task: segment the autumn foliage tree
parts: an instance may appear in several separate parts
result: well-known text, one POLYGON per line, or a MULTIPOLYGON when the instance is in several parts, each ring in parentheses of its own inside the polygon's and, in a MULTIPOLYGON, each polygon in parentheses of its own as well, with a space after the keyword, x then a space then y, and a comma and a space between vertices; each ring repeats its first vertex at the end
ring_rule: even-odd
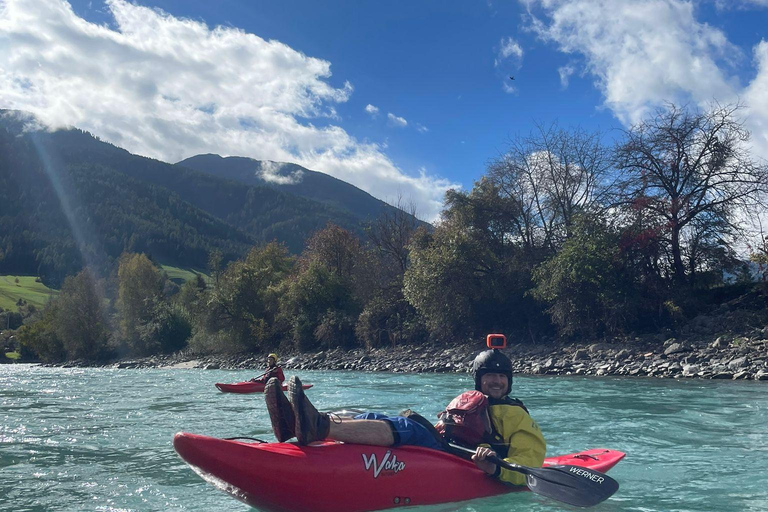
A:
POLYGON ((749 134, 737 117, 740 106, 715 106, 712 110, 702 111, 669 105, 653 117, 634 126, 625 133, 625 138, 616 149, 616 161, 620 176, 617 205, 623 209, 629 220, 644 224, 637 232, 646 236, 652 234, 660 250, 657 265, 660 273, 665 274, 679 285, 689 285, 697 272, 710 269, 718 264, 717 248, 724 257, 738 227, 739 216, 748 215, 768 187, 768 167, 751 159, 748 146, 749 134))

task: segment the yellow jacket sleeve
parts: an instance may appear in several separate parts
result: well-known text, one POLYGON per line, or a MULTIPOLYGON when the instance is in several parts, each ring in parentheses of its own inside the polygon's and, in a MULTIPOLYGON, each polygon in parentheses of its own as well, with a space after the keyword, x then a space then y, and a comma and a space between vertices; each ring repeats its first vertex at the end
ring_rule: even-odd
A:
MULTIPOLYGON (((546 442, 538 425, 522 407, 503 404, 490 406, 489 412, 494 428, 508 446, 508 453, 504 460, 515 464, 532 467, 541 467, 545 458, 546 442)), ((501 467, 498 479, 517 485, 526 485, 525 475, 501 467)))

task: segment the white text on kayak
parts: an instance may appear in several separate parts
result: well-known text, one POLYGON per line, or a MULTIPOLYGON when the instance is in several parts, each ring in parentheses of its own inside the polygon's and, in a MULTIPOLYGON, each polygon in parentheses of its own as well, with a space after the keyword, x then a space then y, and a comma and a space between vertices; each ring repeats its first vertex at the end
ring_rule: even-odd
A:
POLYGON ((391 451, 387 451, 380 464, 379 461, 378 463, 376 454, 371 454, 370 456, 366 456, 366 454, 362 454, 364 465, 366 470, 370 470, 373 466, 374 479, 378 477, 382 470, 391 471, 397 473, 405 468, 405 462, 398 461, 396 455, 392 455, 391 451))

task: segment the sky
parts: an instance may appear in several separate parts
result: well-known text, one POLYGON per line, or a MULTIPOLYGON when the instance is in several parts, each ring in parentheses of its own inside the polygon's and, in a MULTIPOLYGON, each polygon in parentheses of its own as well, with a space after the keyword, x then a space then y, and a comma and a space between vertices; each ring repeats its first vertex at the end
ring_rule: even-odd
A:
POLYGON ((335 176, 390 202, 413 203, 421 219, 437 220, 447 188, 469 189, 484 173, 488 162, 502 154, 512 138, 528 134, 539 124, 602 132, 608 143, 667 101, 705 108, 708 104, 742 102, 741 116, 751 132, 754 157, 768 159, 768 0, 390 0, 214 0, 0 0, 0 108, 31 112, 51 128, 75 126, 137 154, 173 163, 203 152, 295 163, 335 176))

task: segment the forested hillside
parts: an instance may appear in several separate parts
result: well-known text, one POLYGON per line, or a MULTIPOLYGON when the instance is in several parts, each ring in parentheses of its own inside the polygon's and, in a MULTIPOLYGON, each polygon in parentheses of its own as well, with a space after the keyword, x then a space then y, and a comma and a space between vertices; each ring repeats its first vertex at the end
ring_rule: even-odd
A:
MULTIPOLYGON (((60 143, 47 134, 37 133, 18 134, 0 126, 0 274, 39 275, 46 284, 57 287, 67 275, 75 274, 87 263, 105 271, 123 251, 145 252, 160 260, 172 261, 180 265, 205 268, 210 251, 218 250, 228 259, 240 256, 255 239, 190 204, 166 189, 136 180, 100 162, 98 158, 84 158, 78 163, 66 163, 60 143)), ((105 145, 78 131, 80 140, 91 140, 105 145)), ((84 153, 84 148, 72 147, 84 153)))
POLYGON ((349 212, 358 217, 372 220, 387 212, 391 213, 394 207, 378 199, 350 184, 326 174, 310 170, 296 164, 279 162, 263 161, 242 157, 223 157, 213 154, 203 154, 186 159, 176 164, 249 185, 266 186, 302 197, 321 202, 335 208, 349 212))
POLYGON ((224 263, 243 255, 251 245, 273 241, 283 243, 292 252, 299 253, 310 235, 332 222, 362 236, 365 224, 384 203, 343 182, 327 177, 340 192, 335 193, 338 202, 344 202, 341 196, 346 192, 356 196, 354 208, 335 207, 332 201, 319 202, 256 183, 250 184, 135 155, 77 129, 50 132, 25 129, 24 115, 5 111, 0 113, 0 273, 38 275, 48 284, 55 286, 87 264, 107 270, 122 252, 145 252, 158 260, 186 267, 206 268, 211 251, 221 252, 224 263), (373 206, 363 208, 360 197, 367 198, 373 206))

